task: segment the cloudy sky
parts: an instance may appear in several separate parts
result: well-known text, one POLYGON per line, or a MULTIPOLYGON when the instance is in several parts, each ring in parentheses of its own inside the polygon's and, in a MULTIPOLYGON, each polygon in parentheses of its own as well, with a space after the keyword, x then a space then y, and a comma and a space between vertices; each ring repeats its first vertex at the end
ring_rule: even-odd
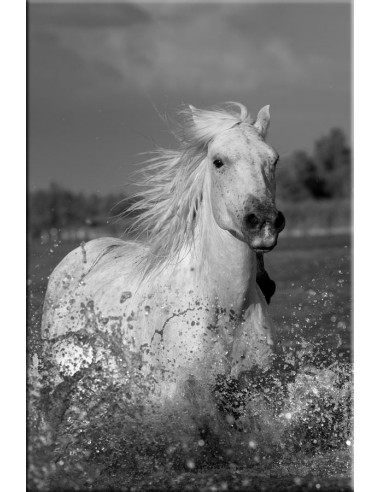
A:
POLYGON ((314 141, 335 126, 342 128, 351 142, 351 3, 229 3, 197 4, 189 2, 178 3, 71 3, 30 3, 28 16, 29 186, 32 190, 48 186, 53 181, 74 190, 102 193, 128 191, 129 174, 141 157, 137 154, 153 148, 155 144, 171 145, 172 141, 158 113, 172 113, 182 102, 202 107, 233 100, 244 103, 253 115, 265 104, 270 104, 272 120, 269 142, 283 155, 300 148, 311 152, 314 141))

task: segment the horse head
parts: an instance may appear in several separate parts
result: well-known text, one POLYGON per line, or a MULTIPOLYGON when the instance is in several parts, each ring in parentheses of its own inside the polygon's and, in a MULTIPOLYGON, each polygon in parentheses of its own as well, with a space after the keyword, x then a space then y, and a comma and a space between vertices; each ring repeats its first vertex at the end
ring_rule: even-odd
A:
MULTIPOLYGON (((260 252, 266 252, 271 250, 276 246, 278 235, 283 229, 285 225, 285 219, 282 213, 277 210, 275 203, 275 171, 279 156, 275 150, 264 141, 270 122, 269 106, 265 106, 259 112, 254 122, 248 117, 230 127, 221 131, 209 142, 206 160, 209 174, 210 186, 210 202, 214 218, 220 228, 229 232, 238 239, 248 244, 251 249, 260 252)), ((195 125, 201 124, 195 111, 194 116, 195 125)))

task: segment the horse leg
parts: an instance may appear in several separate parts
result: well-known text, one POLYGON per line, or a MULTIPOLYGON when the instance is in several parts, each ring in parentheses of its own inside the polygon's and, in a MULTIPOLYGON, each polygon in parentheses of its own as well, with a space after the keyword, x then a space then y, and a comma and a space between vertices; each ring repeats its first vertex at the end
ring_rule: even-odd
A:
POLYGON ((274 294, 276 289, 276 285, 274 281, 270 279, 268 274, 265 269, 264 262, 263 253, 256 253, 257 263, 257 268, 256 281, 260 288, 268 304, 270 303, 271 298, 274 294))

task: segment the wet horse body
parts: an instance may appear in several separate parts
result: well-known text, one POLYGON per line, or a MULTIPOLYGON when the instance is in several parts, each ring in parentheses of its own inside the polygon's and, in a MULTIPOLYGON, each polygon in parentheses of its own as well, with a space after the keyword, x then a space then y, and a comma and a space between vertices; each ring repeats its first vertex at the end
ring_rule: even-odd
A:
MULTIPOLYGON (((51 276, 45 301, 42 328, 42 335, 52 340, 80 330, 120 331, 123 336, 124 351, 139 357, 139 369, 143 375, 154 375, 152 393, 164 401, 172 400, 182 393, 184 384, 189 378, 211 384, 219 374, 236 377, 255 366, 266 367, 272 363, 272 329, 265 299, 257 283, 257 255, 272 249, 276 244, 278 234, 284 226, 284 218, 275 208, 275 168, 277 154, 265 141, 269 120, 268 107, 262 108, 254 123, 242 105, 240 114, 191 110, 183 152, 171 161, 173 179, 162 202, 161 219, 151 211, 160 202, 157 190, 140 206, 145 210, 140 217, 140 224, 151 226, 145 242, 108 238, 98 239, 82 245, 71 253, 60 263, 51 276), (193 142, 197 142, 187 168, 175 169, 193 142), (208 135, 212 118, 218 121, 208 135)), ((76 351, 74 357, 69 348, 58 351, 55 360, 61 374, 73 375, 81 365, 70 360, 82 355, 76 351)), ((165 169, 165 163, 153 163, 157 167, 165 169)), ((167 173, 163 183, 169 182, 167 173)), ((83 356, 85 363, 92 361, 83 356)))

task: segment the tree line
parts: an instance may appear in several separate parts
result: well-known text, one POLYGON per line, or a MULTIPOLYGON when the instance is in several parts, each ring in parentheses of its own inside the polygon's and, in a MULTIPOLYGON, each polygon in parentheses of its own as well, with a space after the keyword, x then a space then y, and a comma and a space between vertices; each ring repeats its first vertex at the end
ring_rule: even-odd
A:
POLYGON ((37 238, 44 232, 54 230, 59 231, 71 228, 84 228, 89 229, 102 226, 107 227, 115 226, 121 229, 126 222, 123 213, 128 207, 132 199, 127 199, 123 194, 115 194, 101 195, 94 193, 87 195, 81 192, 74 192, 66 189, 56 183, 52 183, 48 189, 43 189, 31 192, 28 195, 27 205, 28 219, 28 231, 30 236, 37 238))
MULTIPOLYGON (((311 155, 303 151, 298 151, 289 156, 280 159, 277 171, 277 196, 285 202, 296 202, 308 199, 319 200, 325 200, 350 197, 352 184, 351 175, 351 151, 346 141, 345 135, 340 129, 334 128, 326 135, 316 141, 311 155)), ((47 189, 30 192, 28 196, 28 226, 29 234, 33 237, 40 237, 42 232, 54 229, 59 231, 69 228, 93 228, 112 223, 121 230, 127 224, 123 214, 133 199, 127 199, 122 195, 110 194, 103 196, 95 193, 87 195, 81 192, 72 192, 54 183, 47 189)))
POLYGON ((303 151, 298 151, 280 160, 277 172, 278 196, 285 201, 301 201, 307 199, 321 200, 326 199, 350 198, 352 189, 351 150, 341 129, 333 128, 327 135, 322 137, 315 142, 312 156, 303 151))

